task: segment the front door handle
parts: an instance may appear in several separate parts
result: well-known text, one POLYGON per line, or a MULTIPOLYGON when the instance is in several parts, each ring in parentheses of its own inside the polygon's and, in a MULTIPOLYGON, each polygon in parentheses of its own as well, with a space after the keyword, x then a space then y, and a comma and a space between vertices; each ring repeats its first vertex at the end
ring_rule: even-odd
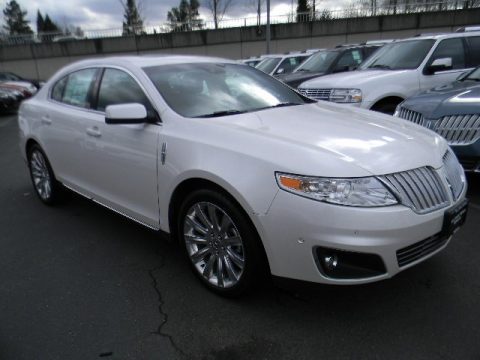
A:
POLYGON ((42 124, 49 125, 51 125, 52 121, 48 115, 46 115, 42 117, 41 120, 42 124))
POLYGON ((101 133, 97 126, 91 128, 87 128, 86 131, 87 135, 94 137, 100 137, 101 135, 101 133))

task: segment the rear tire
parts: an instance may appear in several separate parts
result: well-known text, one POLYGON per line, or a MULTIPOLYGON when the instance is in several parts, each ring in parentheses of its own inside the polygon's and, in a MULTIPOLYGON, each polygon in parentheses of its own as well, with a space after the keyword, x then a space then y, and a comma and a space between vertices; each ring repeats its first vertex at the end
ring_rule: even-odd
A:
POLYGON ((244 211, 233 201, 227 196, 214 190, 202 189, 193 192, 187 196, 180 206, 177 222, 177 233, 192 270, 207 288, 220 295, 230 297, 237 297, 252 289, 265 272, 265 260, 258 235, 244 211))
POLYGON ((33 186, 37 195, 42 202, 47 205, 53 205, 58 203, 61 197, 63 188, 61 184, 56 180, 52 169, 47 157, 44 152, 38 144, 33 144, 28 151, 28 165, 33 186))

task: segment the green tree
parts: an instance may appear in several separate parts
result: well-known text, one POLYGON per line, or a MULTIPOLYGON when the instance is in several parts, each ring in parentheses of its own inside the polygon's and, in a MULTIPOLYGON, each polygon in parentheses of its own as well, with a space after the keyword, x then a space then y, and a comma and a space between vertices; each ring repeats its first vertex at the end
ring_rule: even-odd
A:
POLYGON ((297 22, 307 21, 309 16, 307 15, 310 11, 310 8, 308 4, 308 0, 297 0, 297 10, 296 8, 297 16, 297 22))
POLYGON ((40 11, 41 10, 37 10, 37 17, 36 21, 37 33, 39 33, 43 32, 44 26, 44 21, 45 21, 40 11))
POLYGON ((43 31, 46 32, 61 32, 60 27, 55 23, 51 20, 48 14, 46 14, 44 21, 44 26, 43 31))
POLYGON ((29 25, 29 21, 26 18, 27 11, 23 11, 20 6, 15 0, 10 0, 6 5, 3 11, 4 17, 5 25, 3 25, 4 29, 11 35, 22 34, 33 34, 33 32, 29 25))
POLYGON ((169 11, 167 15, 167 19, 170 23, 171 31, 190 31, 196 28, 203 28, 203 23, 199 18, 199 14, 198 10, 200 5, 198 0, 181 0, 178 7, 174 7, 169 11))
POLYGON ((126 0, 126 2, 121 2, 124 9, 123 34, 124 35, 136 34, 136 35, 144 33, 143 20, 138 7, 136 0, 126 0))

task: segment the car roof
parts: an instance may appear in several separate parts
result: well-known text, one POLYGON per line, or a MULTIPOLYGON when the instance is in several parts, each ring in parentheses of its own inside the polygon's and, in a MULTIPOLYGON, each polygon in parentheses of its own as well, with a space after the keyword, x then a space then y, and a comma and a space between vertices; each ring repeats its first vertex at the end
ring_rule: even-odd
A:
POLYGON ((449 33, 427 34, 420 34, 414 37, 409 38, 395 41, 396 42, 418 39, 426 39, 441 40, 451 38, 458 38, 474 36, 480 36, 480 31, 470 31, 472 32, 456 33, 449 33))
POLYGON ((223 58, 200 56, 176 55, 143 55, 139 56, 118 56, 83 60, 72 64, 71 67, 102 66, 114 65, 132 67, 145 67, 174 64, 197 63, 236 63, 235 61, 223 58))

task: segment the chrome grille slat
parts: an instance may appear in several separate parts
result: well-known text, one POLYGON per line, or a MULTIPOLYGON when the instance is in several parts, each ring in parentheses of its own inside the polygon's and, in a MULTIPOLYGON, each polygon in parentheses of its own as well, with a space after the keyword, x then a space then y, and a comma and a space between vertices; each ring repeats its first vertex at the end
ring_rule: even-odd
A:
POLYGON ((313 99, 320 100, 329 100, 332 90, 333 89, 315 89, 299 88, 298 91, 303 95, 313 99))
POLYGON ((444 154, 443 159, 444 167, 448 183, 449 183, 454 200, 458 199, 462 192, 464 187, 464 182, 462 174, 463 170, 456 157, 450 149, 444 154))
POLYGON ((393 192, 402 204, 411 208, 418 213, 427 213, 445 207, 449 204, 449 198, 447 194, 446 187, 441 180, 437 171, 429 167, 424 167, 416 169, 382 176, 379 177, 393 192))
POLYGON ((433 130, 446 139, 450 145, 468 145, 473 143, 480 139, 480 114, 466 114, 468 115, 446 116, 434 122, 433 130))
POLYGON ((399 110, 398 116, 401 118, 422 126, 428 127, 426 122, 430 123, 432 129, 447 140, 450 145, 469 145, 480 139, 480 114, 452 115, 448 115, 436 120, 432 120, 426 121, 421 113, 402 107, 399 110))
POLYGON ((418 112, 407 109, 408 108, 401 107, 399 113, 399 117, 419 125, 424 125, 424 118, 422 114, 418 112))
POLYGON ((398 265, 402 267, 421 259, 439 249, 447 243, 448 239, 449 238, 443 237, 439 234, 438 234, 431 237, 402 249, 401 249, 396 252, 398 265))

